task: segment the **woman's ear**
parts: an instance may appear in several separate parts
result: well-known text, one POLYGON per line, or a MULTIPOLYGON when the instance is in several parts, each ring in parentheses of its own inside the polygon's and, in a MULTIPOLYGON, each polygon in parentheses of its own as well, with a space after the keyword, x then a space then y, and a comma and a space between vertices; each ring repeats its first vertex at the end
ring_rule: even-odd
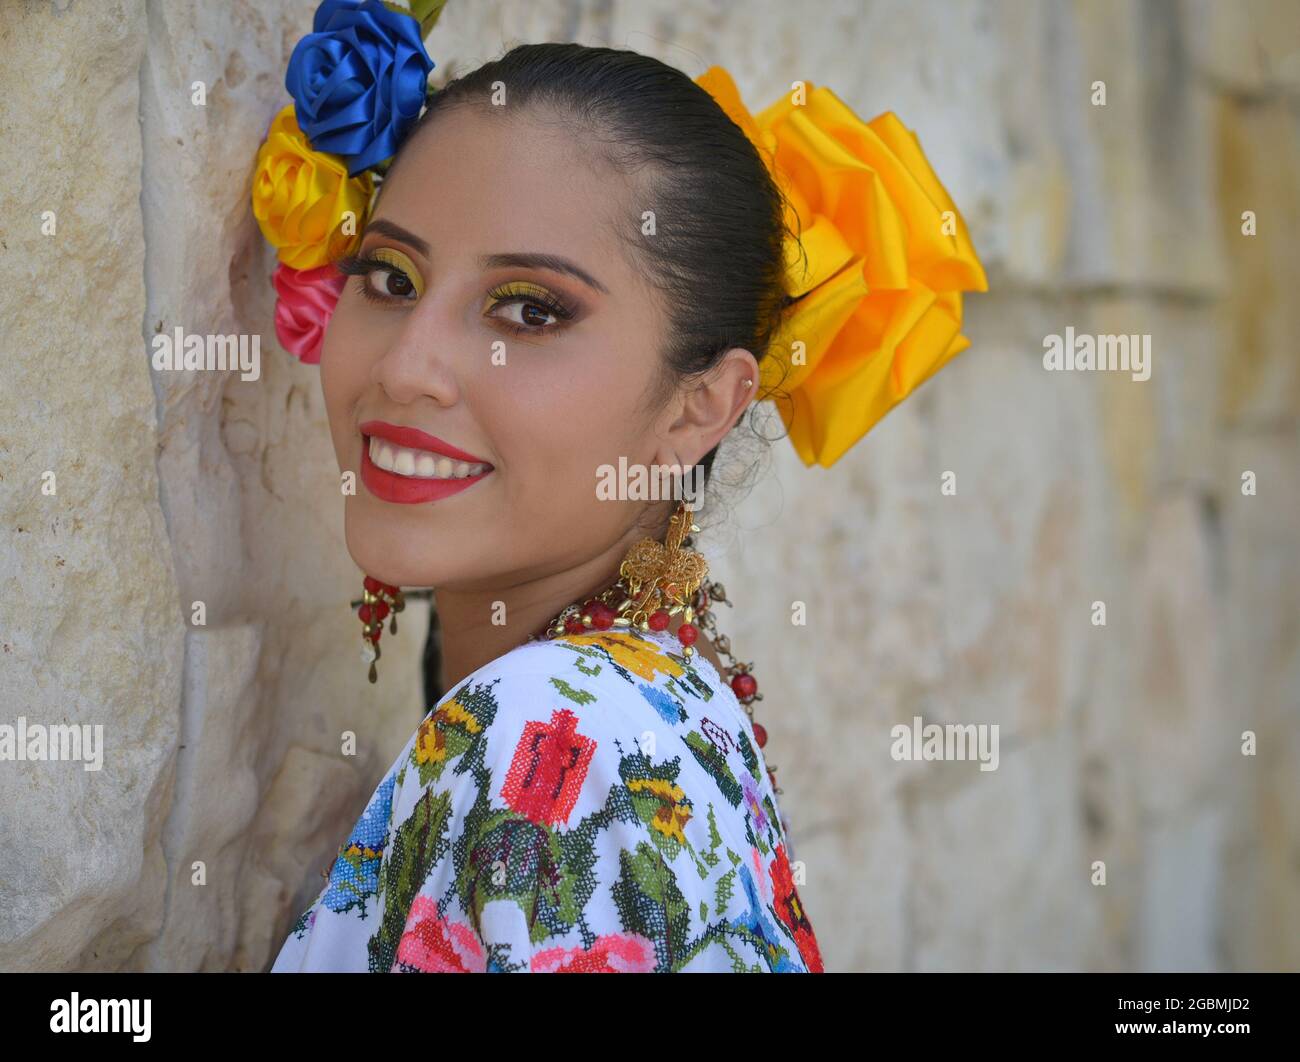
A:
POLYGON ((714 448, 734 425, 757 392, 759 375, 757 361, 749 350, 734 346, 726 351, 718 363, 701 378, 686 383, 680 393, 669 406, 668 424, 661 435, 655 462, 662 465, 682 464, 688 467, 697 463, 714 448))

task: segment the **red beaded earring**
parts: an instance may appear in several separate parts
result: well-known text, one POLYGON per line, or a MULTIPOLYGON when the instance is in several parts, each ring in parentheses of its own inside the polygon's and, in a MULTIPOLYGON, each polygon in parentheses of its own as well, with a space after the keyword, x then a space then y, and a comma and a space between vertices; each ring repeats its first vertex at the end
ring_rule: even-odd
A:
POLYGON ((397 614, 404 609, 405 601, 400 588, 379 581, 369 576, 365 576, 362 603, 358 611, 358 616, 363 625, 363 661, 369 663, 369 681, 374 684, 377 680, 377 661, 381 654, 379 645, 384 619, 390 617, 390 632, 395 634, 397 630, 397 614))

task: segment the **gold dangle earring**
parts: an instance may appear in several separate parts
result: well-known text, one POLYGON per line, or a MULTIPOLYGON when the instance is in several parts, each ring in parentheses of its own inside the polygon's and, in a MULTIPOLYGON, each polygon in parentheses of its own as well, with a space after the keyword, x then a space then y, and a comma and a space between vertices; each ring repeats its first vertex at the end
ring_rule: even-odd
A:
MULTIPOLYGON (((611 587, 580 605, 570 605, 549 626, 544 635, 552 638, 598 630, 633 627, 642 630, 664 631, 670 626, 672 617, 681 613, 683 621, 675 634, 687 658, 693 656, 701 629, 707 634, 724 666, 719 672, 750 719, 756 743, 763 749, 767 743, 767 729, 754 719, 754 703, 764 698, 752 673, 752 665, 734 658, 728 637, 718 632, 712 604, 718 602, 733 607, 721 582, 708 581, 708 563, 693 547, 693 534, 700 532, 685 501, 679 501, 663 544, 647 537, 633 545, 622 562, 619 580, 611 587)), ((784 792, 777 784, 774 765, 767 766, 774 793, 784 792)))

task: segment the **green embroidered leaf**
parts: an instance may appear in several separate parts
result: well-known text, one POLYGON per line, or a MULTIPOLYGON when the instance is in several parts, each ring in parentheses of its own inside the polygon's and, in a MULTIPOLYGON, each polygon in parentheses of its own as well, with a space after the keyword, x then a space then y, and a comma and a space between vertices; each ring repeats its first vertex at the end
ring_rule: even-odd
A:
POLYGON ((464 853, 457 872, 457 887, 465 910, 469 912, 476 928, 481 928, 482 909, 493 900, 509 900, 518 905, 528 922, 530 938, 536 943, 571 927, 579 917, 585 897, 575 895, 581 887, 573 866, 567 863, 558 834, 511 811, 491 811, 486 815, 467 816, 465 832, 459 845, 464 853))
POLYGON ((549 680, 563 696, 579 705, 586 705, 596 700, 595 695, 587 691, 575 689, 562 679, 557 677, 553 677, 549 680))
POLYGON ((743 760, 755 781, 761 781, 759 770, 759 759, 753 746, 743 728, 738 728, 739 745, 743 760))
POLYGON ((456 768, 456 773, 463 773, 481 766, 484 753, 486 731, 496 716, 498 705, 492 686, 499 680, 495 679, 490 682, 459 690, 451 697, 447 698, 422 722, 408 760, 417 767, 421 785, 426 787, 440 779, 445 767, 462 757, 456 768))
POLYGON ((685 742, 697 760, 716 781, 723 796, 734 807, 738 807, 743 799, 743 793, 740 785, 727 764, 724 756, 715 746, 698 732, 693 730, 685 737, 685 742))
POLYGON ((449 793, 434 794, 426 789, 409 816, 397 829, 383 861, 380 884, 386 895, 385 909, 378 929, 368 942, 370 972, 387 972, 391 969, 410 909, 418 892, 447 847, 446 834, 451 802, 449 793))
POLYGON ((772 830, 775 834, 778 843, 785 838, 782 827, 779 813, 770 796, 765 795, 763 802, 767 813, 767 817, 772 830))
POLYGON ((692 665, 684 657, 671 653, 667 653, 670 658, 680 663, 684 669, 684 673, 681 677, 672 679, 670 684, 674 684, 686 694, 697 697, 706 702, 710 701, 713 695, 713 690, 697 673, 692 665))
POLYGON ((716 866, 720 861, 715 849, 722 843, 722 837, 717 825, 716 813, 713 805, 710 801, 708 807, 709 847, 700 856, 712 867, 716 866))
POLYGON ((659 853, 648 842, 639 842, 634 853, 625 850, 620 853, 620 874, 611 891, 625 931, 639 933, 655 943, 659 972, 670 972, 684 959, 689 945, 690 908, 676 881, 675 875, 659 853))
POLYGON ((736 871, 734 867, 718 879, 715 889, 715 904, 721 914, 725 911, 730 900, 734 893, 736 871))
POLYGON ((303 911, 296 920, 290 931, 293 936, 300 939, 306 933, 309 923, 311 913, 316 907, 315 903, 303 911))

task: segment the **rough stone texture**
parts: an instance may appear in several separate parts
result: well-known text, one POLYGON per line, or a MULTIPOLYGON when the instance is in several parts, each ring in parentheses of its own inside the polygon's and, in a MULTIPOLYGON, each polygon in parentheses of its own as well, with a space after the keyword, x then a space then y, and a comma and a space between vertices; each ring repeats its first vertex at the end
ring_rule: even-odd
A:
MULTIPOLYGON (((833 2, 797 5, 571 1, 452 4, 429 44, 443 79, 524 40, 573 40, 641 49, 694 74, 721 62, 757 108, 800 79, 829 85, 865 118, 891 108, 915 131, 970 224, 993 290, 966 300, 973 346, 829 470, 805 470, 782 440, 760 461, 756 486, 705 513, 711 562, 738 605, 721 619, 741 658, 754 661, 806 900, 830 969, 1295 969, 1300 966, 1300 480, 1300 303, 1291 292, 1300 242, 1300 8, 1275 2, 833 2), (1065 329, 1152 335, 1153 377, 1042 371, 1042 338, 1065 329), (1000 725, 1000 768, 891 760, 891 725, 923 720, 1000 725), (1241 211, 1257 213, 1258 236, 1241 235, 1241 211), (1258 475, 1258 495, 1241 494, 1244 470, 1258 475), (1258 755, 1240 754, 1244 731, 1257 736, 1258 755), (807 605, 807 626, 791 624, 792 603, 807 605), (1092 625, 1093 601, 1106 602, 1106 626, 1092 625)), ((0 762, 0 965, 7 969, 264 970, 369 792, 419 718, 420 609, 386 650, 381 684, 367 686, 348 603, 360 586, 342 540, 338 485, 316 375, 275 349, 267 275, 275 263, 247 209, 252 158, 283 93, 287 53, 310 25, 313 3, 66 2, 19 5, 0 22, 0 142, 11 171, 33 176, 0 187, 0 357, 6 385, 0 393, 0 721, 105 723, 105 769, 0 762), (151 371, 148 338, 180 324, 188 332, 262 334, 262 379, 151 371), (57 236, 40 234, 45 209, 57 210, 57 236), (346 731, 357 734, 358 756, 339 754, 346 731), (206 603, 206 626, 190 624, 192 602, 206 603), (57 495, 40 493, 44 471, 57 473, 57 495)), ((741 477, 760 449, 735 440, 717 478, 741 477)))
POLYGON ((262 969, 383 771, 420 718, 418 661, 426 609, 411 608, 409 628, 385 644, 383 681, 371 688, 359 657, 359 626, 347 603, 360 593, 360 577, 344 548, 338 480, 314 367, 298 365, 275 347, 268 278, 275 261, 247 208, 255 148, 284 97, 282 77, 289 50, 311 21, 312 5, 154 3, 20 5, 0 22, 0 137, 11 172, 34 175, 0 189, 6 283, 0 296, 4 388, 0 398, 0 501, 5 531, 0 549, 0 721, 104 723, 105 769, 95 774, 69 763, 0 763, 0 965, 7 969, 262 969), (256 382, 218 373, 164 373, 151 370, 149 337, 180 325, 187 333, 262 334, 262 376, 256 382), (41 235, 41 211, 57 210, 57 235, 41 235), (357 756, 339 755, 344 731, 356 733, 357 756), (55 497, 40 493, 44 470, 57 472, 55 497), (206 107, 191 103, 194 81, 206 82, 206 107), (196 600, 206 605, 206 625, 190 624, 196 600))

